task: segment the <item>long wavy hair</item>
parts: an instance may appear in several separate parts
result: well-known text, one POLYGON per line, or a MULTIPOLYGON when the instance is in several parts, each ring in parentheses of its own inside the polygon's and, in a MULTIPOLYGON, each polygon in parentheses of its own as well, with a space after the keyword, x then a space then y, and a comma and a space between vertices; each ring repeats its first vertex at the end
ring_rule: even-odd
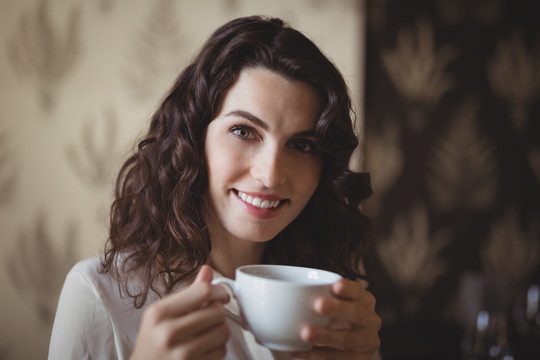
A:
POLYGON ((349 160, 358 143, 354 130, 350 97, 344 79, 338 70, 306 36, 284 24, 280 19, 253 16, 232 20, 215 31, 192 62, 179 76, 163 101, 152 116, 148 132, 138 144, 137 151, 124 163, 117 178, 114 201, 110 213, 110 231, 102 262, 103 272, 110 272, 119 280, 121 287, 133 300, 136 307, 141 307, 146 301, 150 290, 160 295, 170 292, 179 284, 192 279, 202 265, 208 263, 211 250, 211 243, 207 224, 205 194, 208 190, 208 177, 204 157, 204 139, 207 126, 215 118, 224 97, 243 69, 260 67, 273 71, 287 78, 309 83, 318 93, 322 101, 322 110, 314 130, 324 158, 322 175, 317 189, 301 214, 273 239, 266 243, 262 261, 266 263, 284 264, 315 267, 335 271, 349 278, 361 278, 359 267, 370 222, 360 209, 360 202, 372 194, 368 174, 351 172, 348 168, 349 160))

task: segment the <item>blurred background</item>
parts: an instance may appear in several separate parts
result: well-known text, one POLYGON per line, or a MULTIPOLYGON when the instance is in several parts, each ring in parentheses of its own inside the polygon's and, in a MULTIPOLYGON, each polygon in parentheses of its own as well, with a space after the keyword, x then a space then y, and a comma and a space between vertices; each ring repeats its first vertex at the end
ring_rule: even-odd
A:
POLYGON ((539 271, 540 253, 540 1, 480 0, 378 1, 367 1, 365 105, 365 166, 372 174, 374 193, 370 206, 374 220, 374 243, 367 267, 373 277, 379 312, 384 324, 381 332, 383 356, 387 359, 540 359, 539 271))
POLYGON ((234 17, 255 14, 277 15, 312 38, 337 65, 349 83, 357 112, 362 149, 351 166, 371 172, 374 195, 366 206, 373 218, 373 244, 365 261, 383 322, 381 351, 385 359, 540 359, 540 13, 536 0, 279 0, 155 0, 1 0, 0 5, 0 273, 0 359, 45 359, 59 292, 67 271, 79 260, 99 253, 107 237, 107 214, 116 173, 169 85, 215 28, 234 17))

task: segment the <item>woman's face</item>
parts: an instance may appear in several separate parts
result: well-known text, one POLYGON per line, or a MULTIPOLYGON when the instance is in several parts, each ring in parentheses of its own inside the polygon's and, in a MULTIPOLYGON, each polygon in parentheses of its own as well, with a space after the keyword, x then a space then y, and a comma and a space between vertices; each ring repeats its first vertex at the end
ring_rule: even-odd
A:
POLYGON ((209 180, 208 201, 210 205, 209 224, 213 241, 238 242, 236 241, 264 242, 273 238, 299 215, 306 205, 317 187, 322 172, 323 162, 314 133, 315 125, 321 109, 319 98, 314 90, 306 83, 289 80, 271 71, 260 68, 250 68, 242 71, 237 81, 228 91, 218 114, 208 126, 205 141, 205 155, 209 180))

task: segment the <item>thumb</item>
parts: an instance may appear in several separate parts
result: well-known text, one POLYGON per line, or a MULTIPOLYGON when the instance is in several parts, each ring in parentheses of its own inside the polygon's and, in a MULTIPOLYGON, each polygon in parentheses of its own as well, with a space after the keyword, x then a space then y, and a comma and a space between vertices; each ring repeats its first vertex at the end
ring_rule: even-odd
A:
MULTIPOLYGON (((203 265, 200 269, 194 281, 194 284, 199 283, 212 283, 214 273, 211 267, 207 265, 203 265)), ((227 291, 221 286, 217 285, 212 285, 212 292, 211 299, 221 302, 225 304, 230 301, 230 297, 227 291)))
POLYGON ((213 270, 207 265, 203 265, 199 270, 199 271, 194 282, 211 282, 213 279, 213 270))

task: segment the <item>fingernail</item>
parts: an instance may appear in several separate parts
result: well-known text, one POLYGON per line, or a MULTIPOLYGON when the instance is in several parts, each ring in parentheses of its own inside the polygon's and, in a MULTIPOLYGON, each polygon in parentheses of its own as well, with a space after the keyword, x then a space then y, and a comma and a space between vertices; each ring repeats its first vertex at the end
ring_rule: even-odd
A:
POLYGON ((332 284, 332 292, 335 294, 340 294, 343 289, 343 282, 344 281, 340 280, 332 284))
POLYGON ((320 298, 317 298, 314 302, 314 309, 317 313, 321 313, 323 309, 324 303, 324 299, 320 298))
POLYGON ((218 285, 217 295, 216 298, 220 301, 224 303, 225 303, 229 302, 230 298, 230 296, 226 290, 222 287, 218 285))
POLYGON ((308 338, 309 339, 311 331, 309 327, 310 326, 303 326, 300 331, 300 336, 305 342, 308 338))

